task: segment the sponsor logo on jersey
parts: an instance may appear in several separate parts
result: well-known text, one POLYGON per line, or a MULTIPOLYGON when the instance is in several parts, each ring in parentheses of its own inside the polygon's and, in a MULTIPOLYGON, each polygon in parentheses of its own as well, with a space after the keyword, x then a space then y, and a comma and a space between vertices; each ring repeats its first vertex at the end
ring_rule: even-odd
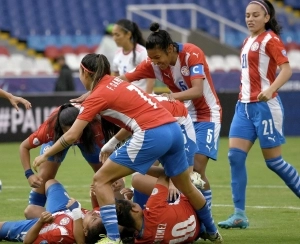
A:
POLYGON ((33 144, 37 146, 40 145, 40 140, 39 142, 38 138, 34 138, 33 140, 33 144))
POLYGON ((254 42, 251 46, 251 51, 257 51, 259 47, 259 43, 258 42, 254 42))
POLYGON ((189 76, 190 74, 189 70, 187 66, 182 66, 181 69, 181 74, 184 76, 189 76))

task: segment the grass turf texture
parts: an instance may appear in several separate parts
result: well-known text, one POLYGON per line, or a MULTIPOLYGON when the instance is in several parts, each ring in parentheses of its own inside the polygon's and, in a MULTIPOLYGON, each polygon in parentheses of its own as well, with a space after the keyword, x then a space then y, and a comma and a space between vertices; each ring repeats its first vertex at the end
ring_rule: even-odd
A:
MULTIPOLYGON (((247 200, 247 213, 250 223, 250 227, 245 230, 236 229, 232 230, 227 230, 219 229, 222 235, 225 243, 234 244, 240 243, 285 244, 300 243, 300 201, 285 185, 277 176, 266 167, 260 150, 257 142, 250 151, 247 163, 248 177, 247 200)), ((23 211, 27 204, 30 189, 21 166, 18 153, 19 143, 0 143, 1 158, 0 167, 0 179, 3 185, 0 194, 0 221, 23 219, 23 211)), ((231 196, 229 164, 227 158, 228 138, 222 138, 220 142, 220 148, 217 162, 212 161, 208 164, 207 172, 211 185, 213 196, 213 215, 216 222, 225 220, 233 211, 231 196)), ((75 147, 75 153, 70 149, 68 154, 60 169, 56 178, 65 185, 70 195, 80 201, 83 207, 90 208, 89 197, 89 187, 93 174, 91 169, 81 155, 77 147, 75 147)), ((282 148, 284 159, 296 167, 300 173, 300 153, 299 149, 300 141, 300 137, 287 137, 287 143, 282 148)), ((39 149, 35 149, 31 151, 32 159, 39 153, 39 149)), ((209 241, 200 241, 196 243, 209 243, 209 241)), ((129 184, 129 177, 126 184, 129 184)))

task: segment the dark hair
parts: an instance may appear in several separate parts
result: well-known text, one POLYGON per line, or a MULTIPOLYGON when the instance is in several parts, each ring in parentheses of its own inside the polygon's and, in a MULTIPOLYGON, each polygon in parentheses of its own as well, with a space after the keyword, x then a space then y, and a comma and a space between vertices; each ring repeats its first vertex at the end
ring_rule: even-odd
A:
POLYGON ((150 29, 152 32, 148 37, 146 43, 146 48, 147 50, 157 48, 161 49, 165 52, 167 53, 167 50, 170 45, 173 45, 177 50, 178 52, 178 44, 174 42, 171 38, 170 34, 166 31, 164 30, 160 30, 160 25, 157 23, 152 23, 150 27, 150 29))
POLYGON ((270 1, 266 0, 255 0, 260 3, 265 7, 268 12, 269 13, 265 13, 270 15, 270 18, 268 22, 266 23, 265 24, 265 29, 267 30, 271 29, 275 34, 280 35, 282 28, 278 23, 276 19, 276 15, 274 7, 270 1))
POLYGON ((108 121, 102 117, 101 118, 101 125, 102 131, 104 138, 106 144, 115 134, 119 132, 120 128, 121 127, 119 127, 113 123, 109 121, 108 121))
POLYGON ((92 89, 96 86, 99 81, 99 80, 103 78, 103 76, 108 75, 112 72, 110 70, 110 66, 109 62, 106 57, 102 54, 98 54, 92 53, 93 54, 88 54, 84 56, 81 62, 81 63, 84 67, 84 68, 88 70, 87 72, 89 73, 93 80, 92 85, 92 89))
MULTIPOLYGON (((71 127, 75 121, 79 113, 79 109, 75 107, 70 103, 65 103, 67 104, 62 105, 57 112, 52 115, 49 119, 48 126, 48 130, 52 128, 53 130, 54 128, 54 135, 53 142, 55 142, 64 134, 63 129, 63 127, 71 127)), ((92 123, 91 121, 84 129, 82 135, 80 139, 82 140, 83 144, 83 149, 87 152, 92 153, 94 150, 95 141, 95 137, 92 128, 92 123)), ((60 160, 61 157, 63 153, 63 151, 56 153, 55 158, 56 160, 60 160)))
POLYGON ((127 19, 121 19, 116 22, 116 25, 120 26, 122 30, 126 33, 131 32, 132 36, 131 35, 131 40, 133 44, 134 48, 133 49, 133 64, 136 65, 136 44, 141 44, 139 45, 145 46, 145 41, 139 28, 136 23, 127 19))
POLYGON ((128 228, 134 228, 135 222, 130 212, 132 208, 132 204, 130 201, 126 200, 116 200, 116 209, 118 221, 118 224, 128 228))
POLYGON ((100 234, 102 234, 106 235, 107 233, 105 228, 102 222, 100 222, 100 223, 92 227, 90 228, 92 229, 88 229, 87 234, 85 237, 85 243, 88 244, 93 244, 100 240, 100 234))

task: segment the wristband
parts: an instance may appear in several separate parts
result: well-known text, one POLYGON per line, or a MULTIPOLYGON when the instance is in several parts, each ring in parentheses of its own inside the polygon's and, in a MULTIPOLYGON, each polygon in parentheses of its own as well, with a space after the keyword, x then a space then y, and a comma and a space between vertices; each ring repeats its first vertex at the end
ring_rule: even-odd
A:
POLYGON ((120 142, 114 135, 109 141, 108 143, 111 145, 115 146, 120 142))
POLYGON ((73 217, 74 221, 79 219, 82 218, 82 213, 80 208, 76 208, 72 210, 73 217))
POLYGON ((34 175, 34 171, 33 173, 32 169, 29 169, 25 171, 25 175, 27 179, 32 175, 34 175))

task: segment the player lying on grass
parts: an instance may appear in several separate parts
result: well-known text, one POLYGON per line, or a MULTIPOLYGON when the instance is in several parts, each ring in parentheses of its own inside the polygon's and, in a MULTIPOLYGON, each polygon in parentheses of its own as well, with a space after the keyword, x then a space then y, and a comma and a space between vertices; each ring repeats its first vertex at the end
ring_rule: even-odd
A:
MULTIPOLYGON (((191 243, 199 238, 200 230, 200 224, 196 213, 186 197, 182 194, 174 201, 170 204, 169 197, 169 179, 164 173, 163 168, 153 166, 148 173, 159 178, 153 177, 149 175, 143 175, 139 173, 135 173, 132 178, 132 186, 139 191, 150 196, 147 202, 144 211, 140 204, 127 199, 125 200, 116 200, 116 206, 119 225, 135 230, 133 243, 191 243)), ((132 196, 133 194, 132 190, 128 188, 123 188, 120 192, 125 195, 132 196)), ((200 177, 198 183, 204 185, 200 177)), ((206 233, 202 233, 202 237, 205 238, 206 233)), ((97 243, 102 243, 101 241, 97 243)))
POLYGON ((0 222, 0 239, 8 241, 28 243, 62 243, 66 244, 81 243, 95 243, 99 238, 99 233, 105 233, 105 229, 99 216, 99 212, 95 210, 90 211, 81 208, 80 203, 72 199, 70 199, 62 184, 53 179, 48 181, 45 185, 47 200, 47 205, 45 211, 41 213, 40 217, 35 219, 14 221, 0 222))

